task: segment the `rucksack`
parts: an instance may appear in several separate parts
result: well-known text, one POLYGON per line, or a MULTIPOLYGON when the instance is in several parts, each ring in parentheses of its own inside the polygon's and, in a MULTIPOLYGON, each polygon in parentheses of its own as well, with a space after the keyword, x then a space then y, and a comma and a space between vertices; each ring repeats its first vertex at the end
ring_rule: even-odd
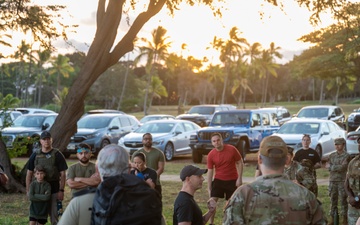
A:
POLYGON ((123 174, 105 178, 97 188, 93 203, 91 223, 93 225, 160 225, 162 217, 162 204, 160 194, 149 186, 146 182, 135 176, 130 174, 123 174))
POLYGON ((49 182, 54 181, 58 181, 60 178, 60 174, 56 166, 56 156, 57 152, 61 153, 60 152, 58 149, 54 148, 51 150, 50 154, 45 154, 41 152, 41 148, 35 152, 36 154, 35 160, 34 163, 35 166, 39 164, 43 166, 45 170, 46 174, 45 179, 49 182))

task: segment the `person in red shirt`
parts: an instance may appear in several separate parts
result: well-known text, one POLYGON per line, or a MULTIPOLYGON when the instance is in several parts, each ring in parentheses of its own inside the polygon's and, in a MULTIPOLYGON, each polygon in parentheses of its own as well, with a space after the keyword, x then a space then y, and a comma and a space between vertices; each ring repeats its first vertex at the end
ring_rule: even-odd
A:
MULTIPOLYGON (((214 147, 208 155, 207 160, 207 164, 208 172, 207 174, 208 190, 210 198, 212 198, 217 202, 219 198, 224 198, 228 200, 236 189, 238 187, 242 184, 243 160, 238 150, 233 146, 228 144, 224 144, 221 134, 217 133, 213 133, 211 137, 211 142, 214 147), (213 173, 215 168, 215 174, 213 173)), ((210 219, 210 224, 213 224, 215 212, 210 219)))

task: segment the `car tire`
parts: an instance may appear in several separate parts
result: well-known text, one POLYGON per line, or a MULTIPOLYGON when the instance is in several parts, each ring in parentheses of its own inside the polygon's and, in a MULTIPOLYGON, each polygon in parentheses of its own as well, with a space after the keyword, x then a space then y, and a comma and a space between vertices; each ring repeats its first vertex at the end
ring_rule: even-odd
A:
POLYGON ((164 150, 164 154, 167 161, 171 161, 173 159, 174 153, 174 147, 172 143, 167 143, 164 150))
POLYGON ((320 145, 317 145, 315 149, 315 150, 319 155, 320 159, 322 159, 322 149, 320 145))
POLYGON ((243 160, 244 161, 245 161, 246 153, 246 144, 245 140, 240 140, 238 144, 237 148, 243 160))
POLYGON ((202 151, 200 149, 194 150, 193 148, 192 153, 192 158, 194 163, 201 163, 202 161, 202 151))

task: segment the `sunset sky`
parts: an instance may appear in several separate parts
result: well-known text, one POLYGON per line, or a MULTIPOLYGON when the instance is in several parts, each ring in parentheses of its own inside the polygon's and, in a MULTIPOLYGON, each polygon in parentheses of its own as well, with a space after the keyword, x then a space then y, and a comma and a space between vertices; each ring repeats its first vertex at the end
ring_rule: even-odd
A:
MULTIPOLYGON (((187 43, 187 49, 181 53, 185 56, 191 55, 196 58, 201 59, 205 56, 216 63, 218 56, 213 54, 215 52, 207 49, 215 36, 226 39, 231 28, 236 25, 242 33, 242 37, 246 38, 251 44, 255 42, 260 42, 264 48, 268 48, 271 42, 282 48, 282 52, 284 59, 278 62, 283 63, 291 60, 294 54, 298 54, 309 45, 296 41, 301 36, 317 29, 311 26, 308 21, 310 14, 307 10, 296 5, 295 0, 291 1, 287 1, 284 12, 277 7, 272 6, 260 0, 228 0, 228 4, 225 7, 222 18, 214 18, 212 12, 207 8, 203 6, 195 6, 191 7, 184 5, 180 10, 176 12, 174 18, 169 17, 165 8, 148 22, 140 32, 139 37, 150 37, 150 32, 159 26, 162 26, 168 30, 167 35, 172 43, 172 47, 168 52, 175 52, 179 54, 183 43, 187 43), (260 10, 265 13, 264 17, 261 21, 260 10)), ((96 29, 95 18, 98 0, 78 0, 74 1, 66 0, 59 4, 67 4, 67 9, 73 17, 67 17, 71 22, 80 25, 76 34, 69 34, 69 39, 77 49, 86 52, 94 36, 96 29)), ((73 47, 65 45, 63 41, 57 41, 55 44, 61 54, 74 51, 73 47)), ((126 24, 123 20, 118 33, 118 41, 122 37, 127 28, 126 24)), ((129 15, 132 22, 137 14, 133 13, 129 15)), ((321 26, 329 25, 330 22, 324 22, 321 26)), ((324 21, 330 21, 324 17, 324 21)), ((20 35, 16 38, 21 39, 20 35)))

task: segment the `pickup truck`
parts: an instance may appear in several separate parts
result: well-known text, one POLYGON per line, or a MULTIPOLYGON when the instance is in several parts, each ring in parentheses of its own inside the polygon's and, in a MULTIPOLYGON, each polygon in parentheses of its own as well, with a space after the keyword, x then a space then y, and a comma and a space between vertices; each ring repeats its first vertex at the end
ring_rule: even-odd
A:
POLYGON ((195 163, 201 163, 203 155, 207 155, 213 148, 211 141, 211 135, 214 133, 221 133, 225 145, 226 144, 230 144, 236 147, 239 151, 244 160, 245 160, 246 153, 256 153, 263 138, 276 132, 280 127, 279 123, 277 120, 277 115, 273 111, 265 109, 255 109, 253 110, 237 110, 223 111, 215 113, 208 127, 201 128, 196 135, 190 136, 190 146, 192 150, 192 158, 195 163))

